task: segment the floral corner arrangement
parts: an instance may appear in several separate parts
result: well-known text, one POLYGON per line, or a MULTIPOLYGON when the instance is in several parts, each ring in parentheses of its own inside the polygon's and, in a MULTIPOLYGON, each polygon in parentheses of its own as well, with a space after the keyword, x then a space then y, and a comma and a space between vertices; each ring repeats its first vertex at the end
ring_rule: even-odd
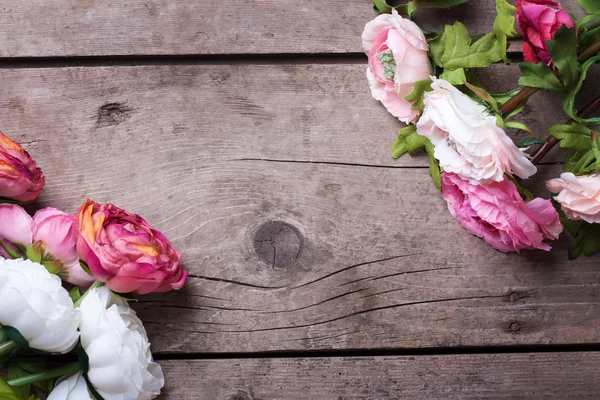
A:
POLYGON ((44 187, 45 179, 41 170, 21 146, 0 133, 0 305, 0 365, 8 374, 7 379, 0 377, 0 398, 4 400, 35 400, 32 389, 48 394, 48 400, 144 400, 158 397, 165 382, 160 365, 153 361, 148 338, 142 322, 128 304, 128 300, 136 301, 132 296, 181 289, 189 274, 182 267, 182 257, 162 233, 154 229, 142 218, 110 204, 102 205, 87 199, 75 216, 53 208, 40 209, 31 217, 21 205, 35 200, 44 187), (53 355, 68 355, 53 359, 53 355), (65 363, 70 358, 77 362, 65 363))
POLYGON ((523 249, 551 250, 548 241, 557 239, 565 227, 573 238, 568 257, 574 259, 583 253, 588 256, 600 251, 600 138, 592 125, 600 123, 600 117, 591 117, 600 104, 600 97, 580 110, 576 109, 576 100, 591 66, 600 60, 600 0, 577 0, 587 15, 578 20, 554 0, 517 0, 515 6, 506 0, 495 0, 497 16, 488 34, 473 36, 460 21, 445 27, 443 32, 434 32, 421 27, 412 20, 413 13, 420 8, 446 8, 468 3, 469 0, 411 0, 392 7, 386 0, 374 0, 374 10, 381 14, 366 24, 362 37, 363 48, 368 57, 367 77, 372 94, 392 115, 405 124, 392 147, 392 158, 424 151, 429 155, 431 176, 447 203, 450 212, 466 231, 483 239, 494 248, 503 252, 519 252, 523 249), (558 97, 568 119, 567 123, 549 127, 547 139, 536 138, 527 126, 515 119, 531 96, 539 90, 551 92, 558 97), (490 93, 477 78, 476 71, 496 63, 510 64, 507 54, 510 39, 523 38, 523 61, 519 65, 522 75, 518 80, 519 87, 508 93, 490 93), (563 174, 547 182, 547 189, 556 195, 552 201, 534 197, 520 182, 535 175, 538 163, 557 144, 566 151, 563 174), (530 137, 516 144, 505 132, 509 128, 525 131, 530 137), (530 146, 541 146, 529 154, 530 146))

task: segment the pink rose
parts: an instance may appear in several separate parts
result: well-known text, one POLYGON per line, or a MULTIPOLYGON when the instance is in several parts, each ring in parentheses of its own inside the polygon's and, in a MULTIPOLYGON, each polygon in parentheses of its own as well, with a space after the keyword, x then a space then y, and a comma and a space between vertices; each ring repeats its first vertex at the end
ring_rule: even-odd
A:
POLYGON ((0 132, 0 197, 6 198, 23 202, 29 202, 34 200, 42 190, 44 186, 45 179, 41 169, 37 168, 35 162, 25 150, 18 144, 14 142, 0 132))
POLYGON ((554 198, 559 202, 563 211, 568 218, 574 220, 583 220, 589 223, 600 223, 600 175, 596 174, 584 176, 576 176, 572 173, 563 173, 560 178, 552 179, 547 182, 548 190, 559 195, 554 198))
POLYGON ((522 178, 526 178, 534 174, 537 169, 506 133, 503 129, 497 126, 496 117, 487 112, 485 107, 473 100, 443 79, 433 79, 432 90, 424 95, 425 109, 416 126, 417 133, 430 139, 434 147, 434 155, 445 171, 455 173, 474 184, 483 184, 495 181, 499 182, 505 179, 505 173, 514 174, 522 178))
POLYGON ((418 117, 419 111, 411 109, 412 103, 403 99, 414 90, 414 82, 426 79, 431 75, 432 69, 428 54, 428 46, 424 34, 415 23, 399 16, 394 9, 392 14, 384 14, 380 15, 366 25, 362 35, 363 48, 368 56, 367 76, 373 97, 382 103, 390 113, 405 123, 413 123, 418 117))
POLYGON ((144 294, 152 292, 162 292, 182 288, 189 274, 182 266, 182 257, 162 233, 150 227, 146 221, 139 216, 131 214, 111 204, 101 205, 88 199, 79 210, 73 229, 77 240, 77 250, 80 257, 86 263, 97 280, 105 282, 108 288, 116 292, 144 294))
MULTIPOLYGON (((80 266, 72 233, 72 228, 75 217, 54 208, 47 208, 39 210, 32 219, 22 207, 12 204, 0 204, 0 240, 6 246, 16 250, 13 244, 27 246, 40 241, 44 251, 60 261, 66 272, 67 281, 77 286, 88 287, 96 280, 84 271, 80 266)), ((8 256, 2 249, 2 255, 8 256)))
POLYGON ((494 182, 487 185, 474 185, 452 173, 442 173, 442 180, 443 197, 447 201, 450 212, 468 232, 482 238, 494 248, 503 252, 518 251, 524 249, 539 249, 548 251, 552 248, 543 242, 544 239, 557 239, 563 228, 560 223, 558 214, 550 201, 538 198, 528 202, 523 201, 514 184, 506 179, 500 182, 494 182))
POLYGON ((557 30, 563 25, 572 28, 574 23, 570 15, 566 11, 562 10, 560 3, 550 0, 518 0, 516 4, 517 12, 517 21, 524 40, 523 52, 525 61, 535 63, 542 61, 549 65, 551 64, 551 58, 546 43, 548 40, 552 40, 557 30))

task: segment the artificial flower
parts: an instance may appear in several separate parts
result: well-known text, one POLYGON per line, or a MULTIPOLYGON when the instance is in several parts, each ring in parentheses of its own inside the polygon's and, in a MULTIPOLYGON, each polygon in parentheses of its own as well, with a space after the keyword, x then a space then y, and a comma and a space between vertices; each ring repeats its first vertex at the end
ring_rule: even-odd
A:
POLYGON ((548 190, 554 193, 559 193, 554 199, 561 204, 561 207, 567 217, 573 220, 583 220, 589 223, 600 223, 600 174, 596 174, 584 176, 576 176, 572 173, 562 173, 560 178, 556 178, 548 181, 547 186, 548 190))
POLYGON ((68 293, 62 286, 60 278, 49 273, 43 265, 27 260, 19 259, 9 260, 0 258, 0 325, 12 327, 18 331, 31 348, 53 353, 66 353, 73 349, 78 342, 79 334, 77 330, 81 316, 80 311, 75 309, 72 301, 68 293))
POLYGON ((551 64, 551 57, 546 42, 553 39, 556 32, 560 27, 564 25, 570 28, 574 27, 574 22, 568 12, 563 10, 559 2, 549 0, 518 0, 516 4, 518 25, 524 39, 523 52, 525 61, 535 63, 542 61, 549 65, 551 64))
POLYGON ((552 248, 542 240, 546 239, 555 240, 563 230, 558 214, 550 201, 539 198, 526 202, 520 196, 514 183, 507 179, 500 182, 493 182, 488 185, 475 185, 453 173, 445 172, 441 177, 443 196, 447 202, 450 212, 468 232, 482 238, 494 248, 503 252, 519 251, 523 249, 539 249, 548 251, 552 248))
POLYGON ((111 204, 101 205, 88 199, 79 210, 74 227, 79 257, 85 262, 96 279, 105 283, 112 290, 119 293, 129 293, 146 294, 152 292, 162 292, 174 289, 180 289, 186 281, 188 274, 182 267, 181 253, 174 247, 162 233, 154 229, 140 216, 131 214, 111 204))
POLYGON ((59 382, 49 395, 47 400, 94 400, 88 391, 87 384, 83 376, 82 372, 80 372, 59 382))
MULTIPOLYGON (((42 244, 43 251, 51 255, 62 264, 61 275, 69 282, 80 287, 88 287, 96 280, 81 268, 72 231, 74 216, 50 207, 37 211, 33 218, 20 206, 12 204, 0 204, 0 240, 4 246, 14 249, 14 244, 19 244, 25 246, 38 242, 42 244)), ((7 257, 6 251, 2 250, 2 254, 7 257)))
POLYGON ((23 202, 29 202, 35 200, 44 187, 45 179, 41 169, 36 167, 36 163, 24 149, 17 143, 13 141, 0 132, 0 197, 23 202))
POLYGON ((454 173, 474 184, 482 184, 503 181, 505 173, 514 174, 522 178, 526 178, 534 174, 537 169, 525 155, 496 123, 496 118, 488 113, 483 105, 476 102, 443 79, 434 79, 431 92, 426 93, 424 97, 425 108, 422 116, 417 124, 417 133, 430 139, 435 148, 434 155, 445 171, 454 173))
POLYGON ((381 14, 366 25, 362 35, 363 48, 368 56, 367 76, 373 97, 384 105, 389 112, 403 122, 412 124, 418 117, 419 111, 411 109, 412 103, 403 99, 414 90, 414 82, 428 78, 432 71, 428 55, 428 47, 426 39, 420 28, 413 22, 408 19, 403 19, 394 9, 391 14, 381 14))
POLYGON ((159 395, 164 382, 161 366, 153 361, 147 335, 142 323, 126 302, 114 296, 106 286, 89 290, 80 305, 82 316, 80 327, 82 346, 89 360, 89 368, 87 376, 94 389, 106 400, 149 400, 159 395))

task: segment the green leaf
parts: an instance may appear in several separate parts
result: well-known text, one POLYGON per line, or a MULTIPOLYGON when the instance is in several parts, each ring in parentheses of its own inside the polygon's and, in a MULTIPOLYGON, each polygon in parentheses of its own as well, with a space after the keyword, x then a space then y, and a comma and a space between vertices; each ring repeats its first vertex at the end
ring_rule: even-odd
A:
POLYGON ((446 80, 451 84, 457 86, 466 83, 467 79, 465 74, 465 70, 462 68, 454 70, 444 70, 440 77, 442 79, 446 80))
POLYGON ((25 256, 25 258, 37 263, 40 263, 42 260, 42 253, 39 248, 36 248, 33 244, 26 247, 25 256))
POLYGON ((425 145, 430 141, 425 137, 418 134, 414 125, 409 125, 399 131, 399 135, 393 145, 392 150, 392 157, 396 159, 407 153, 413 155, 425 149, 425 145))
POLYGON ((410 15, 418 9, 427 8, 433 8, 444 9, 454 7, 468 2, 470 0, 412 0, 407 3, 396 6, 392 6, 386 0, 374 0, 374 4, 373 6, 374 10, 383 13, 390 13, 394 7, 399 13, 410 15))
POLYGON ((428 92, 432 90, 431 86, 432 82, 429 78, 424 80, 416 81, 414 84, 414 88, 412 92, 408 95, 403 98, 410 102, 414 102, 411 108, 414 110, 424 110, 424 103, 423 99, 425 92, 428 92))
POLYGON ((88 274, 92 276, 94 275, 91 272, 91 271, 86 263, 80 260, 79 263, 82 269, 88 274))
POLYGON ((136 304, 139 300, 136 298, 135 298, 133 293, 124 294, 120 294, 113 291, 111 291, 111 292, 114 296, 127 302, 136 302, 136 304))
POLYGON ((600 2, 597 0, 578 0, 579 3, 584 10, 589 14, 593 14, 600 13, 600 2))
POLYGON ((12 249, 2 241, 0 239, 0 245, 2 248, 8 255, 9 256, 14 259, 20 258, 23 256, 16 251, 12 249))
MULTIPOLYGON (((9 381, 14 379, 23 377, 29 375, 27 372, 21 369, 16 365, 12 363, 8 365, 8 379, 9 381)), ((16 392, 21 400, 28 400, 31 388, 31 385, 26 385, 19 387, 15 387, 14 391, 16 392)))
POLYGON ((575 109, 575 104, 576 98, 586 79, 590 67, 600 60, 600 53, 586 61, 581 67, 581 72, 579 80, 574 88, 563 93, 561 101, 561 105, 568 115, 576 121, 585 124, 596 124, 600 123, 600 117, 588 118, 585 119, 580 117, 575 109))
POLYGON ((73 302, 74 303, 76 303, 82 296, 82 295, 79 288, 78 287, 74 287, 69 291, 69 295, 73 302))
POLYGON ((21 346, 28 348, 29 347, 29 343, 27 341, 16 328, 10 327, 12 326, 3 325, 3 329, 11 340, 15 342, 21 346))
POLYGON ((529 137, 531 138, 526 138, 517 144, 517 147, 523 148, 524 147, 528 147, 532 145, 541 145, 545 144, 545 140, 540 138, 533 138, 529 137))
POLYGON ((500 47, 502 52, 502 58, 506 64, 511 63, 506 54, 507 44, 507 39, 512 36, 516 35, 515 26, 515 20, 516 8, 505 0, 496 0, 496 8, 497 16, 493 25, 493 31, 497 39, 500 43, 500 47))
POLYGON ((441 190, 441 169, 439 165, 439 161, 434 157, 434 146, 429 140, 425 147, 426 150, 429 157, 430 164, 429 169, 432 179, 437 188, 441 190))
POLYGON ((524 75, 518 81, 519 85, 535 88, 539 88, 554 91, 559 91, 563 89, 563 85, 560 81, 547 65, 543 61, 536 64, 528 62, 519 63, 519 68, 524 75))
POLYGON ((496 101, 499 105, 503 105, 505 103, 517 94, 522 90, 520 87, 509 92, 496 94, 491 94, 491 95, 496 101))
POLYGON ((577 54, 577 46, 578 48, 576 28, 567 28, 564 24, 555 34, 553 40, 547 41, 547 46, 550 53, 553 64, 557 67, 562 78, 563 86, 568 89, 573 87, 577 84, 581 70, 581 66, 578 61, 577 54))
POLYGON ((0 399, 5 400, 22 400, 19 393, 16 389, 16 388, 11 387, 1 376, 0 379, 0 399))
MULTIPOLYGON (((21 358, 13 361, 12 363, 21 370, 26 374, 24 375, 34 374, 46 371, 50 368, 47 361, 43 359, 39 358, 21 358)), ((35 386, 47 393, 51 392, 54 387, 54 378, 49 380, 34 383, 34 387, 35 386)))
POLYGON ((428 41, 429 49, 429 53, 430 57, 435 65, 442 68, 442 58, 445 51, 446 41, 444 34, 442 34, 435 37, 428 41))
POLYGON ((375 11, 382 13, 391 13, 392 9, 392 7, 387 4, 386 0, 374 0, 373 3, 373 7, 375 11))
POLYGON ((489 65, 502 59, 502 54, 501 43, 497 39, 494 33, 490 33, 485 35, 471 45, 471 38, 465 26, 461 22, 456 22, 452 25, 446 25, 443 40, 445 48, 440 60, 442 67, 451 70, 461 68, 471 68, 488 67, 489 65))
POLYGON ((529 128, 524 124, 520 122, 515 121, 511 121, 509 122, 505 122, 505 126, 508 128, 518 129, 526 132, 529 136, 533 136, 533 133, 530 128, 529 128))
POLYGON ((569 259, 573 260, 582 254, 590 256, 600 252, 600 224, 591 224, 584 222, 575 235, 569 249, 569 259))
POLYGON ((560 140, 560 148, 569 149, 575 151, 589 151, 592 147, 592 140, 591 140, 593 131, 582 124, 575 123, 568 125, 555 125, 549 129, 549 134, 560 140))
POLYGON ((495 99, 484 89, 473 85, 468 82, 465 82, 465 86, 467 86, 478 98, 482 100, 486 103, 494 110, 499 113, 498 105, 495 99))

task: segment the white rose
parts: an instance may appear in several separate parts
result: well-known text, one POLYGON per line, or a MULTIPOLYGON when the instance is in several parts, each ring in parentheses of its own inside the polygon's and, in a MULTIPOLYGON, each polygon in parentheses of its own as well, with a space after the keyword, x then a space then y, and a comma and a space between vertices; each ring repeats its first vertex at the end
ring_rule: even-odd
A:
POLYGON ((74 306, 69 294, 63 287, 59 277, 48 272, 44 266, 29 260, 18 259, 10 260, 0 258, 0 325, 9 326, 16 329, 27 340, 30 347, 35 349, 53 353, 66 353, 73 349, 78 342, 79 334, 77 330, 81 316, 79 311, 74 306))
POLYGON ((80 305, 82 316, 80 327, 81 335, 81 343, 89 358, 89 368, 87 375, 90 382, 101 396, 106 400, 143 400, 152 399, 159 395, 164 382, 161 366, 153 361, 147 334, 140 320, 126 302, 117 298, 105 287, 90 290, 80 305))
POLYGON ((596 174, 585 176, 576 176, 572 173, 563 173, 560 178, 552 179, 547 182, 547 187, 549 191, 559 194, 554 199, 561 204, 561 207, 567 217, 574 220, 583 220, 589 223, 600 223, 600 175, 596 174))
POLYGON ((91 396, 88 391, 86 382, 81 372, 80 372, 60 382, 49 395, 47 400, 94 400, 91 396))
POLYGON ((435 79, 432 85, 433 91, 426 93, 424 98, 425 108, 422 116, 417 124, 417 132, 431 140, 435 147, 434 155, 440 162, 445 171, 454 173, 474 184, 486 184, 494 181, 499 182, 504 179, 504 173, 514 174, 524 179, 534 174, 537 169, 496 123, 496 118, 488 113, 483 105, 479 104, 444 80, 435 79))

